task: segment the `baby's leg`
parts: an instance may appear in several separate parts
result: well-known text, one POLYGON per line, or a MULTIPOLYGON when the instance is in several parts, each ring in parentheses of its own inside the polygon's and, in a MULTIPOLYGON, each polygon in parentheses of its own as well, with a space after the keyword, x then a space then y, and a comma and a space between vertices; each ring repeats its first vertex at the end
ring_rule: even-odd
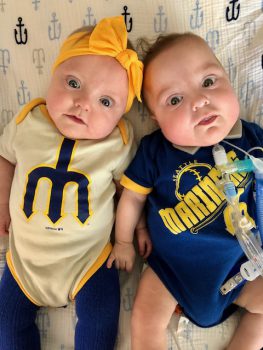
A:
POLYGON ((176 300, 172 296, 152 269, 148 267, 144 272, 140 281, 134 304, 132 315, 132 350, 167 350, 167 344, 166 333, 169 322, 177 304, 176 300))
POLYGON ((263 346, 263 277, 258 277, 257 279, 251 282, 247 282, 243 288, 239 296, 235 301, 235 304, 239 305, 247 310, 241 319, 237 329, 227 349, 228 350, 260 350, 263 346))
POLYGON ((76 297, 76 311, 78 319, 75 332, 75 350, 113 350, 117 334, 120 303, 120 290, 118 272, 115 267, 108 269, 105 262, 80 290, 76 297))
POLYGON ((35 322, 37 311, 39 307, 33 304, 24 294, 14 279, 6 264, 0 283, 0 349, 3 350, 40 350, 40 338, 38 329, 35 322))

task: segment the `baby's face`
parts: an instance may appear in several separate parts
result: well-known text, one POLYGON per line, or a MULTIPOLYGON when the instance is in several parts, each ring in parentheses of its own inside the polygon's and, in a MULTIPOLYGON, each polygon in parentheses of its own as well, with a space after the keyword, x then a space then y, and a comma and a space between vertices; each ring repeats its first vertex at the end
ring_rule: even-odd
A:
POLYGON ((181 42, 176 44, 156 56, 147 68, 144 74, 144 96, 154 118, 160 126, 165 137, 175 145, 188 146, 207 146, 215 144, 223 139, 229 132, 237 120, 239 115, 239 104, 236 96, 231 86, 226 73, 208 46, 203 40, 194 38, 188 38, 181 42))
POLYGON ((110 134, 124 113, 126 106, 128 94, 128 79, 126 70, 112 57, 95 55, 84 55, 70 58, 56 68, 52 77, 51 83, 49 87, 46 100, 48 112, 59 131, 66 137, 74 139, 102 139, 110 134))

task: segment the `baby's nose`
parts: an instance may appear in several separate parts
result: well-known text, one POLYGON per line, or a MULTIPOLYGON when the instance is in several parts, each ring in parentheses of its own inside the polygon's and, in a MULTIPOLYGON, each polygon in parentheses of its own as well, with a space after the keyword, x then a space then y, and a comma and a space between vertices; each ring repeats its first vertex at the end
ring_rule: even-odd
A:
POLYGON ((90 105, 89 101, 88 96, 84 95, 80 95, 82 96, 78 96, 75 100, 74 103, 76 107, 80 107, 83 110, 88 111, 90 109, 90 105))
POLYGON ((203 107, 204 106, 209 104, 209 101, 207 97, 202 95, 198 96, 194 101, 192 107, 193 111, 197 111, 198 109, 203 107))

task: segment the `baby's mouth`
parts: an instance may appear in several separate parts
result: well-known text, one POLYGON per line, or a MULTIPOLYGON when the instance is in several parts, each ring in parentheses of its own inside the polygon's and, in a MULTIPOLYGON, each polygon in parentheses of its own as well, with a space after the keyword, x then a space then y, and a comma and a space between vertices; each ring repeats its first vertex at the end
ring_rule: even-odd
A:
POLYGON ((74 115, 72 115, 66 114, 66 116, 74 122, 80 124, 85 124, 83 120, 80 118, 74 115))
POLYGON ((198 124, 199 125, 208 125, 214 122, 214 120, 219 116, 217 115, 210 115, 208 116, 203 118, 198 124))

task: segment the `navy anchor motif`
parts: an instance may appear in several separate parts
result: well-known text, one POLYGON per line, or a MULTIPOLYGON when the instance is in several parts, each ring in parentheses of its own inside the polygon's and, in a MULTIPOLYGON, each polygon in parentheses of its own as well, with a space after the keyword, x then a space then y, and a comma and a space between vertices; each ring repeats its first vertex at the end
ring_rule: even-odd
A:
POLYGON ((21 84, 17 91, 17 98, 19 105, 23 105, 30 101, 31 97, 30 96, 30 91, 27 91, 28 89, 23 80, 21 80, 21 84))
POLYGON ((75 171, 69 171, 68 169, 73 151, 76 141, 64 138, 61 146, 57 163, 55 168, 47 166, 40 166, 31 171, 28 176, 28 181, 26 187, 26 191, 24 199, 23 211, 28 219, 33 213, 33 205, 36 193, 36 190, 38 182, 41 178, 48 178, 52 183, 48 212, 47 214, 49 218, 54 224, 62 217, 61 213, 62 209, 63 192, 66 185, 70 182, 76 183, 78 186, 77 194, 78 206, 77 204, 78 211, 77 218, 83 225, 90 215, 88 199, 88 190, 89 180, 85 175, 75 171))
POLYGON ((203 11, 201 6, 199 6, 199 0, 196 0, 196 6, 193 10, 194 13, 195 11, 195 15, 193 14, 191 14, 190 19, 190 26, 192 29, 196 29, 201 27, 203 25, 204 15, 203 11))
POLYGON ((22 17, 18 17, 18 22, 20 22, 16 25, 19 29, 20 30, 14 29, 15 39, 16 43, 20 45, 21 44, 25 45, 27 43, 28 37, 27 29, 25 28, 22 34, 22 27, 24 27, 24 24, 21 22, 23 21, 22 17), (23 36, 24 33, 24 38, 23 36))
POLYGON ((239 16, 240 12, 240 5, 239 0, 231 0, 229 3, 229 6, 230 4, 232 5, 232 9, 228 6, 227 5, 226 12, 226 18, 228 22, 232 21, 233 20, 237 20, 239 16))
POLYGON ((130 17, 130 13, 128 11, 127 13, 128 7, 129 6, 125 6, 123 7, 124 13, 123 11, 122 16, 124 17, 125 25, 126 23, 127 32, 131 32, 132 31, 133 21, 132 17, 130 17), (128 23, 127 24, 127 19, 128 21, 128 23), (128 24, 129 23, 129 26, 128 28, 128 24))
POLYGON ((167 14, 164 12, 163 11, 163 6, 158 6, 158 8, 159 12, 157 12, 155 17, 154 18, 154 31, 157 33, 162 33, 166 32, 167 28, 168 20, 166 16, 165 18, 163 17, 167 14))

